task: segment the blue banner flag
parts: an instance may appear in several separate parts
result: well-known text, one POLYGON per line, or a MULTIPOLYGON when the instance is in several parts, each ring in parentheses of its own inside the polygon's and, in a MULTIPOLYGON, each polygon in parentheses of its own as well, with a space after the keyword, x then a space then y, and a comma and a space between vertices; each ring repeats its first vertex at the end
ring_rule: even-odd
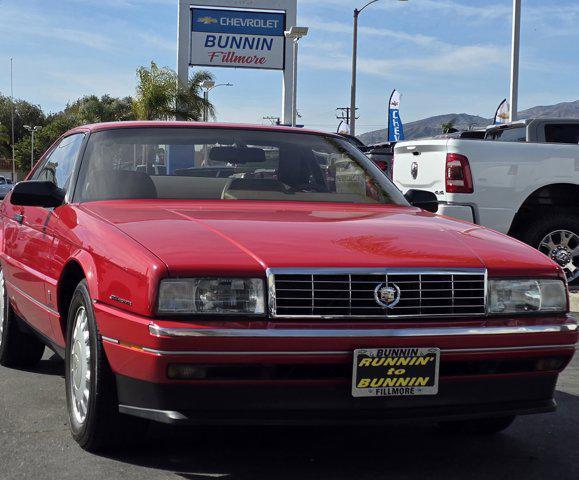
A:
POLYGON ((403 124, 399 112, 401 94, 397 90, 393 90, 389 100, 388 117, 388 142, 396 142, 404 140, 403 124))

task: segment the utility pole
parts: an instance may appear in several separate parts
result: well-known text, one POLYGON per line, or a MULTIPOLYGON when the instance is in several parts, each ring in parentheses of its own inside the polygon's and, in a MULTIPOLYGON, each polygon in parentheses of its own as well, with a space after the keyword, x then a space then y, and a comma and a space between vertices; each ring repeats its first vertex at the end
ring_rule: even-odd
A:
MULTIPOLYGON (((345 121, 349 126, 351 123, 351 107, 337 107, 336 110, 337 111, 342 113, 336 114, 336 118, 345 121)), ((356 116, 356 120, 360 117, 356 116)))
POLYGON ((521 4, 521 0, 513 0, 512 36, 512 43, 510 81, 510 110, 509 119, 511 122, 517 120, 518 106, 518 94, 519 72, 520 33, 521 4))

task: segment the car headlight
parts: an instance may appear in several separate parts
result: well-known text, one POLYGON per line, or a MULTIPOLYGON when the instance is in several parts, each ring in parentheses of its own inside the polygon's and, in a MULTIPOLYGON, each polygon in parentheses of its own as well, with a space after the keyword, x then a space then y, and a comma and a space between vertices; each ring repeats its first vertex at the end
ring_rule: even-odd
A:
POLYGON ((540 312, 565 312, 567 309, 567 297, 566 288, 564 282, 559 280, 516 280, 489 280, 489 306, 488 310, 490 314, 513 313, 540 312))
POLYGON ((163 314, 263 314, 265 306, 264 293, 264 283, 263 279, 241 278, 189 278, 185 279, 168 279, 162 280, 160 285, 157 312, 163 314))

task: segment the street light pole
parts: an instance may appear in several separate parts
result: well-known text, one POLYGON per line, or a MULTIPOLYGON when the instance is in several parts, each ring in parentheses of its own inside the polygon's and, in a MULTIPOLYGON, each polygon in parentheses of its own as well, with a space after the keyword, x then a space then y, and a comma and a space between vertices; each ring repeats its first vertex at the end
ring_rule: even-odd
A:
POLYGON ((199 84, 204 91, 204 101, 203 114, 202 118, 204 122, 208 122, 209 118, 209 111, 208 107, 209 103, 209 92, 214 89, 221 86, 225 86, 230 87, 234 85, 228 82, 228 83, 215 84, 215 82, 211 80, 206 80, 199 84))
POLYGON ((10 58, 10 77, 11 99, 11 136, 12 158, 12 182, 16 181, 15 156, 15 139, 14 116, 14 104, 13 81, 13 60, 14 59, 10 58))
POLYGON ((204 91, 204 102, 203 117, 203 121, 206 122, 208 121, 208 108, 209 94, 209 90, 207 89, 205 90, 204 91))
POLYGON ((296 127, 297 123, 297 70, 298 48, 299 40, 308 34, 308 27, 290 27, 290 30, 284 32, 286 38, 293 41, 293 53, 292 57, 293 73, 292 100, 291 127, 296 127))
POLYGON ((510 108, 509 119, 511 122, 517 120, 518 106, 518 94, 519 72, 520 33, 521 0, 513 0, 512 36, 512 43, 510 81, 510 108))
POLYGON ((353 38, 352 59, 351 97, 350 106, 350 119, 349 117, 350 134, 355 137, 356 121, 356 99, 357 77, 357 53, 358 21, 358 17, 361 10, 355 9, 354 12, 353 38))
POLYGON ((292 119, 291 126, 296 128, 297 120, 297 66, 298 52, 299 38, 295 38, 293 42, 294 42, 293 55, 293 69, 292 102, 292 113, 291 111, 292 119))
MULTIPOLYGON (((369 6, 378 1, 379 0, 372 0, 359 9, 354 9, 353 36, 352 61, 351 95, 350 108, 350 135, 355 136, 356 120, 356 100, 357 78, 357 60, 358 28, 358 18, 360 13, 369 6)), ((401 1, 408 1, 406 0, 398 0, 401 1)))
POLYGON ((23 127, 31 133, 31 159, 30 157, 31 165, 31 170, 33 169, 34 163, 34 138, 35 132, 41 128, 40 126, 34 126, 24 125, 23 127))

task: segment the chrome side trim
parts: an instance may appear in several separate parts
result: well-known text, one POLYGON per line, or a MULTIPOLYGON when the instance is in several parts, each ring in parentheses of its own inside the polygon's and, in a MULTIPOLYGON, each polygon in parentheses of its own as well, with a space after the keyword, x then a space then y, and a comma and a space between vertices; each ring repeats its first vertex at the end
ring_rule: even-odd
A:
POLYGON ((361 267, 343 268, 324 267, 324 268, 266 268, 268 303, 268 311, 271 318, 292 319, 329 319, 370 318, 393 319, 452 317, 451 318, 464 316, 481 318, 488 315, 488 272, 486 268, 449 268, 445 269, 431 268, 365 268, 361 267), (471 275, 482 274, 484 281, 484 299, 485 313, 451 314, 405 315, 395 314, 373 315, 281 315, 277 315, 275 280, 275 274, 331 274, 335 275, 362 274, 368 275, 409 274, 471 275))
POLYGON ((148 353, 164 356, 173 355, 200 356, 266 356, 270 355, 275 356, 329 356, 349 354, 353 352, 348 350, 342 351, 175 351, 159 350, 143 347, 142 350, 148 353))
POLYGON ((34 298, 16 286, 12 283, 6 280, 6 284, 12 289, 32 303, 39 307, 43 309, 54 316, 60 317, 60 313, 54 309, 43 303, 34 298))
MULTIPOLYGON (((161 356, 327 356, 348 355, 352 353, 352 350, 329 351, 189 351, 158 350, 142 346, 141 350, 153 354, 161 356)), ((577 346, 574 344, 566 344, 564 345, 550 345, 511 347, 468 348, 466 349, 442 349, 441 352, 449 354, 458 353, 499 352, 547 350, 571 349, 576 350, 577 346)), ((116 344, 120 343, 118 340, 107 337, 102 337, 104 341, 116 344)))
POLYGON ((175 411, 160 410, 119 404, 119 413, 127 414, 143 418, 167 423, 172 421, 187 420, 187 417, 179 412, 175 411))
POLYGON ((577 324, 547 325, 518 326, 508 327, 440 327, 418 328, 378 329, 218 329, 166 328, 150 323, 149 328, 150 335, 160 337, 234 337, 257 338, 363 338, 376 337, 380 338, 401 337, 459 336, 470 335, 490 335, 548 333, 561 333, 577 331, 577 324))
POLYGON ((121 342, 117 339, 116 339, 104 336, 101 335, 102 342, 103 341, 110 343, 118 344, 121 342))

